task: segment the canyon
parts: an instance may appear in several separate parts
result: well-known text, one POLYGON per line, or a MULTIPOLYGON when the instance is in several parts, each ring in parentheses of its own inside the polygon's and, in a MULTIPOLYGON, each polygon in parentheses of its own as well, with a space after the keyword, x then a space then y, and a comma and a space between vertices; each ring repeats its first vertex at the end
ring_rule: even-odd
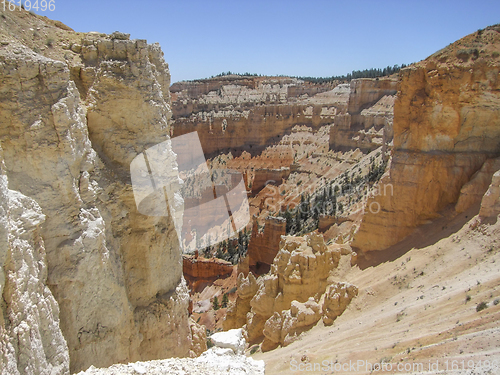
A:
MULTIPOLYGON (((217 373, 288 373, 293 364, 311 365, 366 360, 376 363, 426 362, 438 358, 451 361, 499 361, 500 279, 498 275, 500 221, 500 26, 496 25, 475 32, 391 76, 316 83, 301 78, 233 75, 171 84, 169 69, 159 45, 131 39, 127 33, 79 33, 60 23, 22 10, 3 14, 0 35, 0 213, 0 372, 8 374, 217 373), (138 154, 155 145, 196 130, 210 168, 240 171, 247 191, 251 221, 238 237, 183 255, 172 217, 146 216, 138 212, 131 183, 130 164, 138 154)), ((183 206, 195 203, 176 201, 171 215, 180 215, 183 206)), ((166 162, 175 162, 173 151, 166 162)))

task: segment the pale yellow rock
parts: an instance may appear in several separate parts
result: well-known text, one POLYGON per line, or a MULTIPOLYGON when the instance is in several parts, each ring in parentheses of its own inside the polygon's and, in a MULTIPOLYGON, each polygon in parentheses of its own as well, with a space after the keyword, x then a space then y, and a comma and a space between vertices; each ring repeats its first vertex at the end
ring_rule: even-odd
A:
POLYGON ((353 298, 358 295, 358 290, 356 286, 348 283, 341 282, 335 284, 329 285, 325 293, 324 303, 322 307, 323 313, 323 321, 326 326, 332 324, 335 319, 343 313, 353 298))
MULTIPOLYGON (((67 343, 72 371, 86 370, 90 365, 105 367, 114 363, 188 355, 193 337, 188 322, 189 293, 182 277, 182 263, 176 232, 170 218, 145 216, 137 212, 129 176, 129 163, 137 154, 158 143, 169 139, 170 125, 170 75, 159 46, 140 41, 112 39, 103 34, 77 34, 67 30, 66 37, 79 40, 80 52, 69 62, 58 61, 56 50, 53 59, 37 54, 14 40, 0 50, 0 77, 2 84, 0 95, 0 140, 4 151, 5 173, 9 179, 9 188, 35 200, 46 217, 38 232, 45 245, 47 266, 46 282, 60 307, 51 325, 58 323, 67 343)), ((39 373, 48 373, 51 364, 40 364, 39 373)), ((65 360, 62 353, 58 360, 65 360)))
POLYGON ((207 339, 206 330, 205 326, 203 326, 197 323, 190 317, 189 320, 189 325, 191 333, 191 338, 190 357, 197 357, 207 350, 207 339))
POLYGON ((474 174, 469 182, 462 187, 458 201, 455 207, 456 212, 460 213, 465 211, 472 206, 480 202, 491 183, 493 174, 500 169, 500 157, 495 159, 488 159, 483 165, 479 171, 474 174))
POLYGON ((231 304, 226 313, 223 323, 223 327, 225 331, 230 329, 241 328, 247 321, 247 313, 251 310, 250 302, 258 290, 259 287, 253 274, 249 273, 246 279, 241 272, 237 279, 237 294, 238 296, 235 302, 231 304))
POLYGON ((251 343, 265 337, 261 350, 269 350, 279 345, 286 345, 292 342, 300 333, 304 329, 308 328, 314 324, 321 318, 320 307, 317 303, 326 289, 329 273, 337 267, 341 256, 341 248, 327 247, 321 234, 312 233, 303 237, 283 236, 280 245, 280 249, 274 260, 270 273, 259 277, 255 284, 250 273, 247 281, 240 276, 238 283, 242 290, 243 298, 238 297, 236 304, 226 318, 227 322, 224 327, 230 327, 237 318, 240 323, 246 307, 246 320, 245 329, 247 340, 251 343), (244 300, 253 295, 248 306, 244 300))
POLYGON ((480 210, 479 215, 481 219, 496 217, 500 212, 500 170, 493 174, 491 183, 481 202, 481 206, 480 210))
POLYGON ((278 345, 286 346, 296 340, 300 333, 317 323, 321 318, 321 306, 312 297, 304 303, 292 301, 290 309, 279 312, 275 312, 265 323, 263 331, 266 343, 262 345, 262 350, 266 351, 278 345))
POLYGON ((0 145, 0 295, 4 296, 0 309, 0 373, 14 375, 48 373, 56 375, 69 374, 69 361, 68 348, 60 327, 59 308, 47 284, 47 266, 44 241, 41 235, 41 227, 46 219, 39 205, 32 199, 16 191, 8 190, 8 181, 0 145))
POLYGON ((375 204, 380 206, 380 213, 366 213, 352 245, 364 251, 382 250, 397 243, 414 231, 416 227, 436 218, 444 208, 457 202, 462 188, 481 167, 487 159, 497 156, 500 139, 500 81, 498 77, 500 62, 496 57, 500 44, 500 34, 496 25, 463 38, 440 51, 423 61, 402 70, 394 110, 394 149, 390 171, 380 184, 393 186, 393 194, 377 196, 368 199, 367 205, 375 204))

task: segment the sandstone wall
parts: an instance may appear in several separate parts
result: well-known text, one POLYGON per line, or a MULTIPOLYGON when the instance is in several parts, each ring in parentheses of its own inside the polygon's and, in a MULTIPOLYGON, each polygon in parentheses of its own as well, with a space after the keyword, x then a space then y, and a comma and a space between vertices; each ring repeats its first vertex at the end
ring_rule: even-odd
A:
POLYGON ((334 121, 334 125, 330 129, 330 149, 335 150, 346 150, 358 148, 364 152, 369 152, 381 146, 386 146, 392 141, 393 135, 393 119, 394 97, 397 86, 397 79, 390 77, 375 79, 359 79, 351 81, 350 88, 347 111, 336 115, 334 121))
POLYGON ((381 213, 365 215, 353 245, 365 251, 384 249, 400 241, 416 227, 437 217, 439 211, 458 200, 462 188, 482 166, 488 158, 498 156, 500 140, 500 81, 499 76, 500 26, 494 26, 467 36, 421 62, 402 70, 394 112, 394 151, 390 172, 380 183, 394 185, 394 195, 372 197, 367 204, 377 202, 381 208, 381 213))
POLYGON ((215 258, 208 259, 187 255, 183 255, 183 270, 184 276, 187 281, 191 291, 196 290, 197 284, 228 276, 233 272, 233 265, 229 262, 215 258))
POLYGON ((246 151, 254 155, 261 152, 267 146, 276 142, 296 125, 306 125, 316 129, 323 125, 331 124, 336 113, 347 106, 347 96, 343 95, 345 88, 337 89, 338 81, 327 84, 312 84, 294 78, 282 77, 236 77, 232 76, 192 82, 182 82, 172 85, 174 122, 173 127, 174 137, 197 130, 205 154, 209 156, 230 151, 237 154, 246 151))
MULTIPOLYGON (((45 346, 50 332, 40 338, 46 354, 36 353, 41 358, 36 371, 23 373, 46 373, 52 367, 61 374, 68 365, 64 356, 69 352, 71 372, 92 366, 106 366, 120 362, 188 355, 191 340, 187 312, 189 296, 182 274, 182 263, 174 225, 168 218, 143 216, 137 212, 128 173, 130 160, 147 148, 169 138, 170 99, 169 88, 170 75, 159 46, 128 40, 126 35, 80 34, 58 28, 53 31, 57 41, 47 54, 55 58, 48 58, 20 44, 15 34, 7 35, 12 29, 1 29, 6 41, 0 51, 0 135, 9 187, 36 201, 46 220, 33 218, 29 228, 35 247, 9 249, 23 252, 22 256, 39 262, 41 268, 28 269, 29 276, 40 285, 33 287, 40 296, 40 306, 45 302, 49 306, 43 316, 51 318, 40 328, 53 332, 53 340, 45 346), (59 40, 65 41, 65 63, 59 60, 59 40), (58 338, 58 325, 66 341, 68 351, 62 351, 64 340, 58 338), (45 249, 46 255, 32 254, 32 249, 45 249), (57 303, 51 303, 51 291, 57 303)), ((9 14, 5 21, 20 17, 14 24, 33 23, 24 27, 48 27, 42 19, 23 11, 9 14)), ((8 294, 13 298, 7 309, 23 308, 13 286, 8 294)), ((30 353, 29 341, 18 341, 19 353, 30 353)), ((0 350, 4 356, 14 351, 6 346, 0 350)), ((3 272, 15 263, 4 263, 3 272)), ((37 326, 32 331, 35 342, 37 326)))
POLYGON ((266 219, 263 233, 258 233, 256 219, 254 219, 252 234, 249 243, 247 253, 248 263, 249 269, 256 274, 261 274, 264 270, 267 272, 273 262, 275 257, 279 250, 279 246, 282 235, 286 235, 286 219, 275 217, 268 217, 266 219))

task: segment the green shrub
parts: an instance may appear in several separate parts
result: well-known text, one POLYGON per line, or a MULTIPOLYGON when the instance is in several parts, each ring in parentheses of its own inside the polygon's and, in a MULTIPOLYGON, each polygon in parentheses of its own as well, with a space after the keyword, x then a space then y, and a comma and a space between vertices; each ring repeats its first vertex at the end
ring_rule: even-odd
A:
POLYGON ((214 296, 213 303, 213 308, 214 310, 218 310, 220 306, 219 305, 219 304, 217 296, 214 296))
POLYGON ((226 308, 228 304, 229 300, 228 301, 228 296, 225 292, 224 294, 221 302, 221 307, 224 308, 226 308))
POLYGON ((479 312, 487 308, 488 306, 489 305, 485 302, 483 302, 479 303, 476 307, 476 311, 479 312))

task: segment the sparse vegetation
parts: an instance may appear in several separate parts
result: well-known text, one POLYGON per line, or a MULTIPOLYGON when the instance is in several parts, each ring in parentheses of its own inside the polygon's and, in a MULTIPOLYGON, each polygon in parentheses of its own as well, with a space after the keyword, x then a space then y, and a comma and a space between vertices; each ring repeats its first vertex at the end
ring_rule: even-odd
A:
POLYGON ((213 308, 214 310, 218 310, 220 307, 219 302, 217 296, 214 296, 213 301, 213 308))
POLYGON ((488 304, 487 303, 483 301, 484 302, 479 303, 476 307, 476 311, 479 312, 487 308, 488 306, 488 304))
POLYGON ((221 308, 227 308, 229 300, 228 297, 227 293, 224 293, 221 303, 221 308))
POLYGON ((250 350, 250 354, 252 355, 258 351, 259 349, 259 345, 254 345, 250 350))

